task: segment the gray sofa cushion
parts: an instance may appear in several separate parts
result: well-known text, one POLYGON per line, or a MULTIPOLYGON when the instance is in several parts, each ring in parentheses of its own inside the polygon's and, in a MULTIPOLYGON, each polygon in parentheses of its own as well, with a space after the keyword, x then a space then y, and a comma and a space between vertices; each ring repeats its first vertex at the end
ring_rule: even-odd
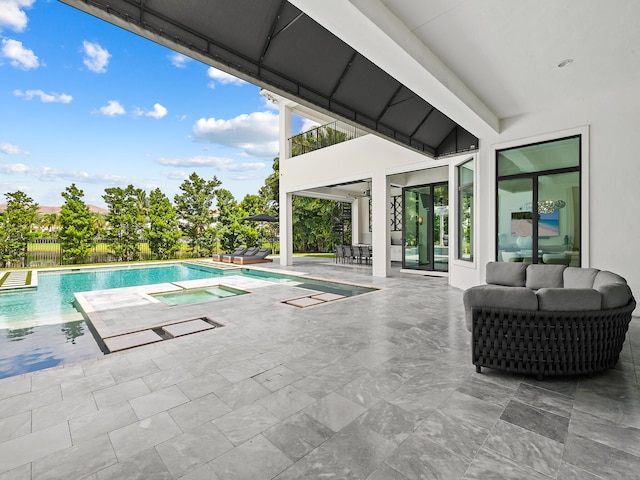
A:
POLYGON ((627 284, 626 280, 622 277, 612 272, 603 270, 603 271, 598 272, 594 281, 593 288, 597 289, 602 286, 609 284, 627 284))
POLYGON ((525 287, 511 287, 496 285, 481 285, 468 288, 463 295, 463 301, 465 309, 465 318, 467 329, 471 332, 472 324, 472 318, 471 311, 472 307, 486 307, 525 310, 538 310, 538 300, 535 293, 531 290, 525 287))
POLYGON ((631 292, 624 278, 616 274, 609 271, 600 271, 595 277, 593 288, 600 292, 602 296, 602 309, 608 309, 621 307, 626 305, 629 301, 631 297, 631 292))
POLYGON ((486 280, 487 284, 507 286, 510 287, 525 287, 526 271, 527 265, 523 263, 503 262, 488 262, 486 269, 486 280))
POLYGON ((540 311, 577 311, 600 310, 601 306, 601 294, 596 290, 589 288, 540 288, 536 293, 538 300, 538 306, 540 311))
POLYGON ((609 309, 622 307, 628 304, 631 298, 631 291, 627 284, 609 284, 598 287, 597 291, 602 295, 602 309, 609 309))
POLYGON ((526 272, 526 287, 535 290, 542 288, 561 288, 564 286, 563 277, 563 273, 566 267, 563 265, 546 265, 534 264, 528 266, 526 272))
POLYGON ((564 288, 593 288, 595 279, 600 270, 593 268, 568 267, 563 271, 564 288))

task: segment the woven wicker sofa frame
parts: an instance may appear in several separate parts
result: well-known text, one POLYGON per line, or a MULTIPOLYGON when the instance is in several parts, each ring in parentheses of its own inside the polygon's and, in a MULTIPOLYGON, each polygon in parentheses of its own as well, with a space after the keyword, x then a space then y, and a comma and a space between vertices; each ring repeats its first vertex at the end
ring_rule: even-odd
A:
POLYGON ((573 311, 541 311, 504 309, 483 307, 472 309, 472 361, 478 373, 485 367, 520 374, 536 375, 539 380, 546 376, 575 375, 589 375, 612 367, 617 363, 636 304, 633 296, 626 306, 607 310, 573 311))

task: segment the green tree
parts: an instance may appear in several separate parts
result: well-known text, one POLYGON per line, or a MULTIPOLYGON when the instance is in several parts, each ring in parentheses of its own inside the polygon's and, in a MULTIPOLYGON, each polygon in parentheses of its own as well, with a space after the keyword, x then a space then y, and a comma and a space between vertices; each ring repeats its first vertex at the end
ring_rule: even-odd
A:
POLYGON ((51 233, 56 232, 60 225, 59 219, 59 215, 55 213, 49 213, 43 215, 42 222, 43 227, 47 229, 47 231, 51 233))
POLYGON ((59 220, 60 224, 60 230, 58 234, 62 250, 63 259, 77 263, 85 261, 89 256, 92 248, 95 234, 94 219, 88 207, 82 199, 84 195, 83 191, 72 184, 61 194, 65 200, 60 212, 59 220))
POLYGON ((0 216, 0 264, 4 267, 16 263, 20 266, 26 266, 28 243, 32 236, 33 225, 36 220, 38 205, 28 196, 23 192, 17 191, 12 193, 6 193, 7 205, 5 210, 0 216))
MULTIPOLYGON (((217 202, 219 214, 217 218, 217 224, 216 229, 218 238, 223 251, 231 251, 245 243, 245 236, 243 231, 245 226, 240 222, 241 213, 233 195, 229 190, 223 189, 219 189, 217 193, 218 204, 217 202)), ((257 233, 256 235, 256 244, 257 242, 257 233)))
POLYGON ((303 252, 322 252, 331 251, 333 244, 331 232, 331 213, 334 206, 335 202, 327 200, 314 198, 295 196, 293 200, 292 218, 293 228, 293 243, 294 251, 303 252))
POLYGON ((212 205, 221 182, 214 176, 212 180, 204 180, 194 172, 180 186, 181 194, 175 195, 174 200, 178 214, 183 221, 183 230, 189 240, 190 250, 199 257, 207 256, 213 253, 216 237, 213 225, 215 220, 212 210, 212 205))
MULTIPOLYGON (((278 223, 254 222, 244 221, 244 226, 246 229, 245 235, 251 238, 256 237, 258 246, 262 246, 266 242, 273 242, 278 227, 278 223)), ((269 212, 265 199, 259 195, 255 195, 247 194, 239 204, 240 212, 240 220, 244 217, 269 212)), ((246 243, 252 243, 251 241, 246 243)))
POLYGON ((140 208, 139 200, 145 192, 129 184, 126 188, 116 187, 106 188, 103 197, 108 208, 107 222, 108 226, 106 236, 111 242, 111 249, 118 261, 130 261, 139 259, 140 252, 139 245, 142 235, 144 224, 144 213, 140 208))
POLYGON ((259 190, 258 194, 264 203, 265 207, 265 211, 263 212, 277 217, 279 210, 279 157, 275 157, 273 161, 272 168, 273 172, 265 179, 265 183, 259 190))
POLYGON ((177 211, 168 198, 159 188, 150 192, 148 204, 148 225, 144 231, 145 238, 148 240, 150 249, 155 256, 161 259, 166 259, 179 250, 179 240, 182 234, 180 229, 177 211))
POLYGON ((107 218, 104 214, 96 212, 92 212, 92 216, 93 218, 95 235, 99 237, 103 235, 105 231, 107 224, 107 218))

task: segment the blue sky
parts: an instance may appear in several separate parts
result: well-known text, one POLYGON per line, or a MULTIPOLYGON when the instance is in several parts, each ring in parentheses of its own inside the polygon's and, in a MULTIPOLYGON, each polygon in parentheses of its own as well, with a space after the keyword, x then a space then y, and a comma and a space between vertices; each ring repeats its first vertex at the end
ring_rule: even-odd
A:
MULTIPOLYGON (((102 196, 106 187, 133 185, 148 191, 159 186, 172 200, 184 179, 194 171, 207 180, 217 176, 239 201, 247 194, 256 194, 271 170, 273 158, 278 155, 278 110, 259 95, 260 89, 59 2, 44 0, 0 0, 0 204, 5 201, 4 193, 22 190, 43 206, 63 204, 60 192, 73 183, 84 190, 86 203, 104 206, 102 196)), ((306 128, 303 119, 294 118, 294 133, 306 128)))

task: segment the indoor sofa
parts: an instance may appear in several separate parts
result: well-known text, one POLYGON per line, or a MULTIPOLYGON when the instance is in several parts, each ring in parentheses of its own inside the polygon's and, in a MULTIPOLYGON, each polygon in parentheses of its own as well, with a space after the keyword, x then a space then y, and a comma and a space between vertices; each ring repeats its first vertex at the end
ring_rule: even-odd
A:
POLYGON ((589 374, 610 368, 617 363, 636 304, 625 279, 611 272, 590 268, 567 267, 563 265, 528 264, 508 262, 490 262, 486 270, 486 285, 473 286, 465 291, 463 297, 466 324, 472 335, 472 361, 478 373, 484 367, 522 374, 531 374, 536 376, 589 374))

